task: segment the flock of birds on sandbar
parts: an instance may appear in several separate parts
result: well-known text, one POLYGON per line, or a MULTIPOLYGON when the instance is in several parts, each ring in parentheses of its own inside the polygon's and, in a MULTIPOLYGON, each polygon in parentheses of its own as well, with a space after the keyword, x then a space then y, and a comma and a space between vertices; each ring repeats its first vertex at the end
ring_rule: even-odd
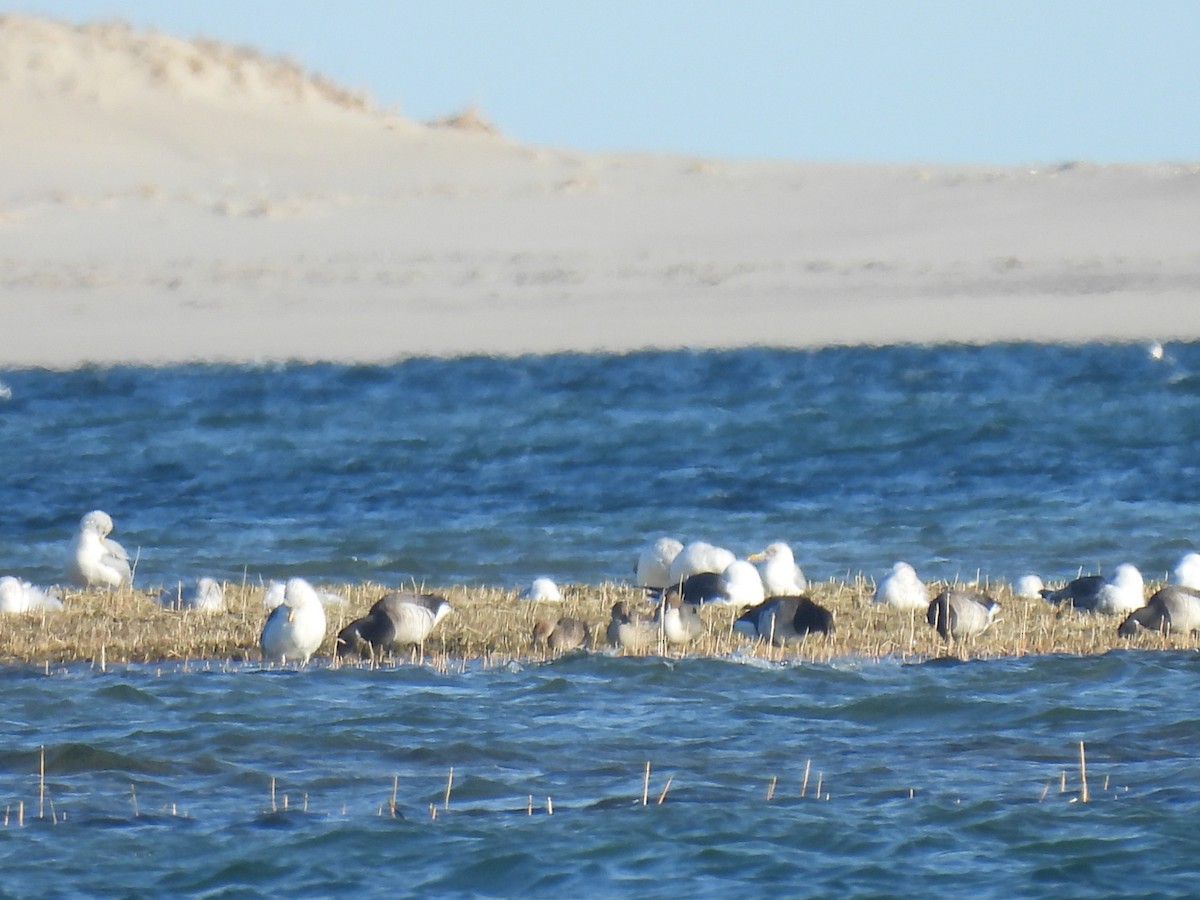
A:
MULTIPOLYGON (((643 548, 634 567, 635 582, 653 602, 652 610, 634 610, 626 600, 614 604, 605 636, 610 646, 634 650, 688 644, 706 632, 698 610, 704 604, 723 604, 739 611, 732 628, 747 637, 783 646, 835 630, 833 613, 807 596, 808 583, 788 543, 777 542, 743 560, 727 549, 701 541, 685 543, 663 536, 643 548)), ((1058 606, 1101 615, 1123 616, 1117 633, 1126 638, 1143 631, 1183 633, 1200 632, 1200 553, 1185 553, 1173 571, 1173 580, 1146 599, 1143 575, 1130 563, 1118 565, 1109 577, 1083 575, 1056 589, 1046 588, 1038 575, 1025 575, 1013 584, 1014 597, 1043 599, 1058 606)), ((258 642, 265 662, 305 664, 324 642, 327 630, 326 608, 347 603, 340 595, 317 589, 300 577, 269 584, 264 596, 265 618, 258 642)), ((980 636, 993 624, 1000 605, 984 592, 964 587, 948 587, 934 596, 909 563, 899 561, 877 583, 872 601, 883 606, 923 613, 928 624, 947 642, 980 636)), ((421 645, 453 608, 443 596, 398 589, 384 594, 364 615, 344 627, 336 637, 334 654, 375 657, 404 646, 421 645)), ((114 526, 109 514, 95 509, 82 517, 67 558, 66 579, 79 588, 112 590, 132 587, 134 565, 128 552, 110 536, 114 526)), ((61 590, 41 588, 11 576, 0 577, 0 614, 63 609, 61 590)), ((532 644, 557 653, 591 645, 592 635, 588 623, 570 616, 554 620, 538 619, 532 631, 532 644)), ((218 580, 202 576, 191 587, 162 590, 158 601, 169 609, 217 612, 225 609, 224 588, 218 580)), ((531 601, 562 601, 562 593, 552 579, 537 578, 520 596, 531 601)))

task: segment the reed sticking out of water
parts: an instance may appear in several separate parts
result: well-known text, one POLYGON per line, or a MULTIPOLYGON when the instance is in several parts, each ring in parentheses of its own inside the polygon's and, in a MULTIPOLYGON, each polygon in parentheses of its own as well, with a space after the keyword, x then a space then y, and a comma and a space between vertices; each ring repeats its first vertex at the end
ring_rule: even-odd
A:
POLYGON ((398 776, 394 774, 391 794, 389 800, 389 810, 391 818, 396 818, 398 786, 398 776))
POLYGON ((44 745, 41 745, 39 759, 39 809, 38 816, 39 820, 44 818, 45 784, 45 752, 44 745))
POLYGON ((800 795, 802 799, 806 796, 807 787, 810 773, 811 763, 811 759, 807 759, 806 763, 802 783, 800 795))
POLYGON ((454 774, 454 768, 450 766, 449 770, 444 797, 443 808, 448 811, 453 784, 454 774))
POLYGON ((648 792, 651 768, 651 764, 648 759, 645 764, 642 799, 641 804, 644 808, 648 803, 648 792))
POLYGON ((552 798, 548 796, 546 803, 546 807, 547 815, 553 815, 553 805, 552 798))
POLYGON ((276 793, 276 779, 273 775, 270 780, 270 792, 271 812, 273 813, 277 812, 276 793))
POLYGON ((766 797, 766 802, 769 803, 772 801, 775 791, 777 782, 777 778, 773 775, 767 788, 766 797))
POLYGON ((657 800, 657 805, 662 805, 673 781, 673 775, 669 776, 657 800))
POLYGON ((1081 786, 1079 800, 1084 803, 1089 802, 1089 794, 1087 782, 1086 759, 1084 741, 1079 741, 1080 767, 1081 786))

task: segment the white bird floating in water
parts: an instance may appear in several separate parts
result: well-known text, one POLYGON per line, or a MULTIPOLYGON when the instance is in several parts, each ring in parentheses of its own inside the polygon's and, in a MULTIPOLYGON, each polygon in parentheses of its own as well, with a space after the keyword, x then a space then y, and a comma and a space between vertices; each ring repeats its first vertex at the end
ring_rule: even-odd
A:
POLYGON ((55 592, 56 589, 45 590, 11 576, 0 577, 0 613, 23 613, 42 610, 61 610, 63 606, 62 602, 55 592))
POLYGON ((562 594, 557 584, 551 579, 547 577, 540 577, 533 580, 530 586, 520 592, 520 598, 533 601, 546 601, 555 602, 562 601, 562 594))
POLYGON ((892 570, 878 582, 874 596, 874 602, 880 604, 906 610, 927 610, 930 603, 929 590, 917 575, 913 567, 906 562, 900 561, 894 564, 892 570))
POLYGON ((167 608, 179 610, 193 610, 199 612, 219 612, 225 609, 224 589, 221 583, 210 577, 202 577, 191 587, 185 589, 181 582, 176 588, 163 590, 159 597, 160 604, 167 608))
POLYGON ((285 583, 283 601, 269 613, 260 636, 260 645, 265 661, 282 663, 297 662, 304 666, 325 638, 326 620, 324 608, 316 592, 308 582, 300 578, 292 578, 285 583))
POLYGON ((808 589, 806 579, 802 571, 795 561, 793 552, 789 545, 783 542, 774 542, 761 551, 748 557, 748 561, 757 564, 767 597, 800 596, 808 589))
POLYGON ((113 529, 113 521, 108 514, 100 510, 93 510, 82 517, 67 563, 67 575, 70 582, 81 587, 121 588, 132 585, 132 573, 129 555, 119 543, 107 537, 113 529))
POLYGON ((663 590, 671 584, 671 565, 683 549, 683 544, 676 539, 664 536, 657 539, 647 546, 640 554, 635 569, 635 577, 638 587, 663 590))

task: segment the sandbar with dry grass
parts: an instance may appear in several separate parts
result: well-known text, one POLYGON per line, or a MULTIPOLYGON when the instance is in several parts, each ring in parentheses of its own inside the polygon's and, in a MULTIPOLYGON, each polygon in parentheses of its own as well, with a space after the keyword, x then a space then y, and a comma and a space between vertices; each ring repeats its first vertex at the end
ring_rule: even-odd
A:
MULTIPOLYGON (((731 629, 737 612, 723 606, 706 606, 700 611, 708 632, 685 649, 669 648, 614 652, 717 657, 751 655, 775 661, 826 663, 845 658, 919 661, 949 654, 969 660, 1049 654, 1096 654, 1123 647, 1150 649, 1195 649, 1197 637, 1146 633, 1127 641, 1116 634, 1121 618, 1058 609, 1043 601, 1015 597, 1005 585, 989 591, 1002 605, 996 623, 980 638, 946 645, 926 622, 924 616, 872 604, 873 582, 862 577, 851 581, 830 581, 811 586, 810 596, 833 611, 837 630, 830 637, 815 635, 797 647, 777 648, 748 640, 731 629)), ((265 615, 262 586, 227 584, 226 611, 218 613, 180 612, 160 607, 156 594, 133 590, 67 592, 62 611, 10 615, 0 618, 0 663, 113 665, 123 663, 259 660, 258 637, 265 615)), ((423 647, 397 653, 377 663, 498 664, 513 660, 544 659, 545 651, 531 648, 530 635, 537 619, 574 616, 591 624, 594 650, 605 650, 604 635, 612 605, 621 599, 650 608, 640 590, 625 584, 564 586, 562 603, 521 600, 516 591, 485 587, 451 587, 437 591, 447 597, 455 610, 433 632, 423 647)), ((327 638, 312 663, 332 664, 335 633, 390 589, 386 585, 322 585, 348 599, 345 607, 327 609, 327 638)))

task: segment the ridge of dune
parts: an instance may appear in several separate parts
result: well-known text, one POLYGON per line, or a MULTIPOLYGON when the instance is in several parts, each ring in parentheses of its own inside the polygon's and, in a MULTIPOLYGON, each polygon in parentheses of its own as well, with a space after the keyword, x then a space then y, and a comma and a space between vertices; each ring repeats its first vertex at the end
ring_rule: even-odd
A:
POLYGON ((76 25, 5 14, 0 17, 0 159, 0 367, 282 359, 378 362, 419 354, 623 351, 654 347, 817 346, 833 344, 1200 339, 1194 299, 1200 291, 1200 166, 1193 162, 1109 166, 1080 162, 1032 166, 913 166, 712 159, 636 153, 602 154, 529 146, 499 135, 474 110, 426 125, 377 108, 367 96, 307 72, 299 63, 219 42, 140 32, 120 23, 76 25))
POLYGON ((374 114, 375 105, 366 92, 351 90, 309 71, 293 59, 269 56, 251 47, 203 38, 188 40, 152 31, 138 31, 123 21, 94 22, 77 25, 19 14, 0 14, 0 84, 28 89, 43 99, 67 98, 109 106, 133 105, 149 94, 165 94, 190 103, 278 105, 374 114))

